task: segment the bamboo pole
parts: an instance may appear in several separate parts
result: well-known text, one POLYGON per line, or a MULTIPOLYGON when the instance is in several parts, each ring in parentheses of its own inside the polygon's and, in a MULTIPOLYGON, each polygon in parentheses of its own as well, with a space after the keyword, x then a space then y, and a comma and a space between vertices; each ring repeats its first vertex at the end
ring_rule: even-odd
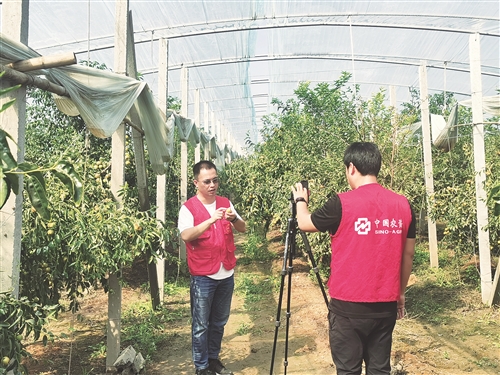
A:
POLYGON ((4 77, 13 83, 17 84, 26 85, 31 85, 44 90, 57 94, 61 96, 70 97, 68 91, 62 86, 53 83, 45 79, 14 70, 5 66, 0 65, 0 72, 5 72, 4 77))
POLYGON ((50 56, 42 56, 30 59, 13 62, 5 65, 8 68, 13 69, 20 72, 24 72, 42 69, 65 66, 70 65, 76 64, 77 61, 76 56, 72 51, 68 53, 62 53, 50 56))

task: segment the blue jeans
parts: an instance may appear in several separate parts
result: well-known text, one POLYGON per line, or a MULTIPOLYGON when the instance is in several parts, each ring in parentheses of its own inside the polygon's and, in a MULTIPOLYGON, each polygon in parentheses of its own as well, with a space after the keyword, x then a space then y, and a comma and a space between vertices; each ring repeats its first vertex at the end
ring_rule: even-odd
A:
POLYGON ((190 289, 192 324, 192 343, 193 361, 196 369, 204 369, 208 367, 208 359, 217 359, 219 356, 224 329, 229 317, 234 286, 234 274, 230 277, 222 280, 215 280, 205 276, 191 276, 190 289))

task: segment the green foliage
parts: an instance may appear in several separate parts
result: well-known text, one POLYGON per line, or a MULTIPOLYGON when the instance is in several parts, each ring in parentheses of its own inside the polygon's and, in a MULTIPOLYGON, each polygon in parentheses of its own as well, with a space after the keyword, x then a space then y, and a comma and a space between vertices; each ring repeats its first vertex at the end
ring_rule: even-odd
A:
MULTIPOLYGON (((19 194, 20 176, 24 176, 26 190, 32 206, 39 215, 46 220, 50 220, 50 216, 49 203, 46 196, 46 190, 44 173, 52 173, 64 183, 70 192, 73 199, 77 205, 80 201, 82 192, 82 185, 80 177, 73 167, 71 163, 61 159, 57 160, 52 166, 44 168, 40 167, 28 162, 17 163, 10 149, 7 139, 9 138, 15 143, 14 139, 2 129, 0 129, 0 208, 3 207, 10 195, 11 191, 15 194, 19 194)), ((20 85, 0 91, 0 96, 18 88, 20 85)), ((15 101, 11 101, 2 106, 1 112, 8 108, 15 101)), ((5 73, 1 72, 0 78, 5 73)))
MULTIPOLYGON (((246 158, 237 160, 226 168, 227 181, 237 200, 238 207, 249 219, 249 227, 260 227, 265 232, 275 225, 285 234, 288 217, 292 216, 290 199, 291 185, 302 180, 308 180, 311 192, 309 207, 311 212, 320 207, 333 194, 347 190, 343 154, 347 145, 354 141, 368 140, 377 143, 382 153, 383 162, 378 180, 382 185, 407 196, 416 214, 428 215, 441 226, 445 227, 441 244, 442 248, 452 247, 455 251, 453 256, 458 259, 470 257, 477 253, 477 228, 475 210, 475 180, 472 129, 470 125, 459 126, 459 137, 455 148, 448 153, 432 148, 435 193, 428 197, 425 190, 421 135, 410 131, 409 126, 420 119, 419 91, 412 88, 410 102, 403 103, 401 112, 397 113, 384 105, 385 95, 382 90, 368 100, 362 99, 347 84, 350 77, 344 73, 334 84, 321 83, 314 87, 307 83, 301 83, 295 92, 295 97, 284 102, 273 99, 278 113, 264 117, 265 126, 262 131, 262 144, 249 144, 253 153, 246 158)), ((486 190, 491 192, 489 200, 491 213, 488 226, 492 248, 492 256, 500 253, 500 217, 495 215, 500 208, 499 203, 500 136, 498 124, 485 125, 486 173, 486 190)), ((328 270, 330 247, 328 234, 315 233, 308 235, 309 241, 324 270, 328 270)), ((429 97, 431 113, 447 116, 456 101, 451 93, 437 93, 429 97)), ((470 108, 459 107, 458 124, 470 124, 472 120, 470 108)), ((425 238, 426 232, 418 233, 425 238)))
POLYGON ((238 295, 243 296, 245 301, 245 305, 249 311, 257 309, 260 301, 267 299, 274 291, 274 287, 271 279, 262 277, 262 275, 246 273, 239 276, 240 277, 236 280, 235 291, 238 295))
MULTIPOLYGON (((314 87, 307 83, 301 83, 295 92, 296 97, 283 102, 277 99, 272 100, 279 113, 264 118, 265 125, 262 134, 262 143, 253 146, 253 153, 248 157, 234 161, 226 168, 227 182, 237 198, 238 207, 249 219, 249 227, 258 226, 265 232, 275 225, 285 232, 288 220, 292 216, 291 203, 291 186, 300 180, 308 180, 311 192, 309 208, 313 211, 321 206, 334 193, 348 190, 343 162, 344 149, 354 141, 372 140, 378 144, 383 155, 383 167, 378 178, 382 184, 408 196, 417 212, 424 201, 423 170, 420 157, 421 147, 403 129, 415 119, 410 116, 400 116, 391 124, 392 111, 383 105, 384 97, 382 92, 375 95, 368 101, 363 101, 347 84, 351 77, 345 72, 334 84, 321 83, 314 87)), ((322 263, 329 265, 330 246, 327 234, 315 233, 308 236, 311 246, 322 263)))
POLYGON ((132 306, 123 314, 122 321, 123 335, 122 337, 124 346, 131 345, 147 359, 152 357, 157 350, 159 346, 166 343, 168 338, 163 331, 164 326, 173 322, 181 320, 189 316, 190 312, 188 305, 180 305, 176 307, 172 307, 153 310, 150 304, 138 304, 132 306))
MULTIPOLYGON (((82 192, 82 183, 79 175, 74 169, 72 164, 62 158, 57 160, 50 167, 41 167, 29 162, 17 163, 10 149, 7 139, 8 137, 15 143, 11 136, 0 128, 0 209, 4 206, 10 195, 11 191, 17 195, 20 190, 20 176, 24 176, 24 183, 31 205, 31 214, 37 213, 36 220, 47 221, 52 217, 46 193, 46 176, 52 174, 62 182, 70 193, 74 204, 80 203, 82 192)), ((33 336, 34 340, 38 340, 41 334, 46 332, 44 326, 48 321, 49 317, 55 314, 59 308, 58 301, 54 301, 52 306, 40 304, 38 296, 32 296, 31 302, 26 296, 17 299, 6 293, 0 293, 0 358, 2 358, 2 364, 0 368, 0 375, 11 371, 15 374, 26 373, 25 369, 21 365, 22 358, 29 355, 22 342, 23 337, 33 336)), ((18 88, 20 85, 0 91, 0 96, 18 88)), ((1 107, 0 112, 5 110, 14 103, 13 99, 1 107)), ((45 333, 42 340, 45 344, 48 339, 45 333)), ((33 268, 29 270, 38 272, 39 268, 33 268)), ((39 280, 35 279, 35 288, 39 280)))
MULTIPOLYGON (((48 161, 56 166, 45 174, 46 192, 49 209, 52 213, 51 220, 44 220, 33 213, 27 206, 23 211, 23 230, 21 260, 23 267, 21 271, 21 293, 32 298, 39 298, 43 304, 53 304, 58 302, 65 291, 70 299, 70 309, 77 309, 79 299, 89 287, 102 285, 107 289, 107 274, 120 272, 121 268, 130 264, 136 257, 151 253, 153 257, 161 255, 176 265, 177 259, 168 252, 162 253, 160 243, 165 241, 168 248, 176 248, 177 234, 173 215, 162 225, 156 220, 155 207, 143 212, 139 211, 138 191, 131 134, 126 135, 125 174, 126 182, 119 193, 123 205, 120 209, 110 191, 111 167, 111 139, 97 139, 90 135, 80 117, 69 117, 58 111, 49 93, 36 89, 29 92, 30 100, 27 108, 26 157, 37 162, 48 161), (72 184, 69 178, 75 172, 81 176, 80 184, 72 184), (79 205, 72 204, 73 199, 78 199, 79 205), (57 163, 65 159, 69 163, 57 163)), ((155 201, 156 176, 149 170, 150 201, 155 201)))
POLYGON ((416 248, 413 270, 417 283, 408 287, 406 294, 406 303, 410 318, 417 319, 433 324, 447 324, 455 316, 454 312, 458 310, 463 314, 470 309, 474 309, 473 305, 481 305, 481 301, 474 297, 479 291, 479 271, 476 262, 470 261, 465 257, 457 257, 452 250, 440 249, 439 256, 439 268, 430 268, 428 243, 419 243, 416 248))
POLYGON ((57 311, 57 306, 43 306, 37 302, 33 302, 24 297, 16 299, 9 293, 4 292, 0 294, 0 358, 2 358, 2 364, 0 364, 0 374, 5 374, 12 370, 15 375, 26 373, 26 369, 21 365, 22 358, 29 355, 22 340, 32 336, 34 340, 38 340, 43 333, 42 339, 45 344, 49 339, 50 335, 44 327, 48 323, 49 319, 55 315, 57 311))
MULTIPOLYGON (((478 245, 477 234, 475 174, 474 165, 474 151, 472 141, 472 129, 468 127, 460 127, 460 137, 454 149, 450 153, 445 153, 435 150, 433 154, 435 193, 430 199, 431 210, 430 214, 433 219, 445 225, 443 242, 456 250, 457 255, 467 254, 471 256, 477 252, 478 245)), ((496 126, 485 126, 485 141, 486 168, 485 172, 486 182, 485 188, 489 193, 490 198, 489 202, 495 202, 495 186, 500 185, 500 161, 499 157, 500 141, 500 132, 496 126)), ((498 242, 500 238, 500 217, 495 213, 496 205, 489 205, 489 229, 492 254, 498 256, 500 249, 498 242)), ((461 111, 458 123, 466 123, 471 121, 469 111, 461 111)))
POLYGON ((248 232, 247 230, 246 240, 242 247, 244 256, 239 259, 239 263, 249 263, 257 261, 270 261, 274 256, 274 254, 270 253, 267 246, 267 240, 264 233, 260 232, 254 228, 249 228, 248 232))
POLYGON ((495 216, 500 216, 500 184, 498 184, 492 188, 489 194, 488 199, 488 203, 493 203, 493 211, 495 216))

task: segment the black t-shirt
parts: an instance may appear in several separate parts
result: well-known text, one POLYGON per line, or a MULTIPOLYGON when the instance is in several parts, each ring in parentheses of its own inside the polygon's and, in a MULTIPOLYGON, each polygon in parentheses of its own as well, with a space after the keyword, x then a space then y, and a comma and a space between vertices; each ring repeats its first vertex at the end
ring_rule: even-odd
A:
MULTIPOLYGON (((335 313, 339 315, 354 318, 375 318, 396 317, 397 311, 397 302, 364 303, 344 301, 332 298, 329 307, 335 313)), ((322 232, 328 232, 333 236, 338 229, 342 216, 342 208, 339 196, 335 194, 319 209, 312 213, 311 220, 315 227, 322 232)), ((412 220, 408 229, 407 238, 416 238, 416 220, 414 212, 410 205, 412 220)))

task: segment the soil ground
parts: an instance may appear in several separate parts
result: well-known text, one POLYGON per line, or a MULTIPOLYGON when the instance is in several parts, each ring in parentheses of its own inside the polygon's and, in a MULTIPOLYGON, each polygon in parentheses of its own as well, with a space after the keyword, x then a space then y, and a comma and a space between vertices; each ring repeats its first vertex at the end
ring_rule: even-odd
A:
MULTIPOLYGON (((289 331, 288 342, 285 338, 288 276, 285 276, 280 328, 275 328, 279 302, 279 292, 254 303, 245 299, 245 295, 236 292, 233 299, 231 316, 226 328, 221 356, 224 363, 238 375, 253 375, 270 374, 275 334, 277 335, 273 374, 285 374, 285 354, 288 360, 286 374, 335 374, 328 343, 327 308, 317 280, 310 275, 311 267, 306 258, 294 258, 291 287, 289 331)), ((436 315, 431 317, 423 313, 425 307, 413 305, 408 297, 408 316, 397 323, 394 335, 392 362, 394 375, 500 374, 500 313, 498 308, 489 308, 482 305, 480 293, 476 291, 458 292, 444 288, 427 288, 413 276, 410 282, 413 295, 427 293, 421 301, 432 300, 441 304, 442 308, 436 310, 436 315)), ((48 328, 57 338, 45 347, 39 342, 28 345, 27 349, 34 357, 26 362, 30 374, 49 375, 96 375, 105 373, 105 356, 95 356, 105 345, 105 323, 107 315, 107 296, 101 289, 89 294, 82 302, 81 310, 77 314, 63 313, 48 328)), ((151 375, 194 374, 191 356, 189 306, 189 296, 165 296, 165 308, 187 312, 162 328, 168 338, 167 343, 158 348, 141 373, 151 375)), ((283 264, 283 248, 279 233, 274 233, 269 242, 269 250, 277 253, 274 261, 238 265, 235 274, 236 279, 250 275, 263 282, 273 278, 281 285, 280 272, 283 264)), ((149 293, 140 288, 147 280, 147 268, 140 262, 126 273, 127 285, 123 289, 122 311, 140 302, 144 304, 150 300, 149 293)))

